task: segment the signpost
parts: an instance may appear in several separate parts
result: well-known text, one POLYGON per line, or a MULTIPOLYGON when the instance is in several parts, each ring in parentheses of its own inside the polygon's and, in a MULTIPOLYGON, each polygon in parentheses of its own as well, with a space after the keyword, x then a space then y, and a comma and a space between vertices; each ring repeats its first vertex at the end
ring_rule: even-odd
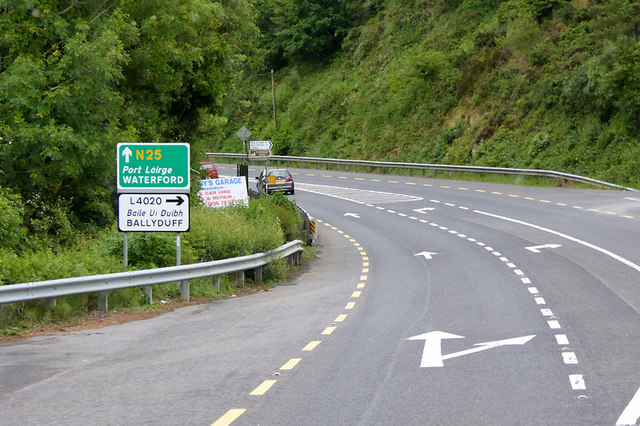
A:
POLYGON ((189 207, 189 194, 141 194, 128 193, 118 195, 118 227, 120 232, 188 232, 190 228, 189 207))
POLYGON ((117 187, 118 193, 138 192, 171 193, 181 192, 189 194, 190 186, 190 144, 178 143, 121 143, 117 145, 117 187))
POLYGON ((271 150, 273 146, 272 142, 267 140, 268 141, 249 141, 249 155, 256 157, 267 157, 271 156, 271 150))
POLYGON ((244 126, 242 126, 238 131, 236 134, 242 141, 243 143, 243 155, 246 151, 246 141, 252 133, 244 126))
MULTIPOLYGON (((118 207, 118 228, 124 235, 123 253, 125 266, 128 262, 128 243, 127 232, 176 232, 176 264, 180 266, 180 233, 189 231, 190 223, 189 195, 190 189, 190 145, 185 143, 118 143, 116 148, 118 207)), ((187 280, 180 284, 182 300, 189 300, 189 285, 187 280)), ((144 290, 151 304, 151 286, 146 286, 144 290)), ((106 307, 106 295, 101 295, 105 300, 106 307)))

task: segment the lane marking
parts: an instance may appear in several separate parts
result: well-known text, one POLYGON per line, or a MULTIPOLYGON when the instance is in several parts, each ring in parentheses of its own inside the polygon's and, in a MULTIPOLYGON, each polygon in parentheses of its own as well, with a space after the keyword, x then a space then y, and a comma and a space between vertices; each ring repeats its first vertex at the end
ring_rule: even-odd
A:
POLYGON ((293 358, 288 361, 282 366, 281 365, 280 370, 291 370, 296 367, 296 365, 303 359, 301 358, 293 358))
POLYGON ((347 318, 347 314, 339 314, 334 320, 334 322, 342 322, 347 318))
POLYGON ((556 334, 555 337, 558 345, 569 345, 569 341, 566 335, 564 334, 556 334))
POLYGON ((640 388, 638 390, 617 421, 615 425, 636 425, 640 416, 640 388))
POLYGON ((252 396, 261 396, 265 394, 277 381, 278 380, 265 380, 249 394, 252 396))
POLYGON ((224 415, 214 422, 211 426, 227 426, 234 422, 238 418, 247 410, 245 409, 229 409, 224 415))
POLYGON ((548 325, 551 329, 560 329, 562 328, 559 322, 560 321, 554 320, 549 320, 551 321, 547 321, 548 325))
POLYGON ((326 327, 324 331, 320 334, 325 335, 331 335, 333 332, 337 327, 333 326, 328 326, 330 327, 326 327))
POLYGON ((566 364, 578 364, 578 361, 576 356, 574 352, 563 352, 562 354, 563 362, 566 364))
POLYGON ((583 375, 579 374, 574 374, 576 375, 569 375, 569 378, 571 383, 572 389, 577 390, 584 390, 587 388, 586 387, 583 375))
POLYGON ((520 220, 508 217, 490 213, 478 210, 474 210, 475 213, 514 223, 529 227, 552 234, 592 249, 597 251, 639 272, 640 272, 640 266, 628 260, 627 259, 608 250, 587 242, 560 232, 520 220))
POLYGON ((345 307, 345 310, 351 310, 355 307, 356 303, 357 302, 348 302, 345 307))
POLYGON ((304 351, 312 351, 322 342, 320 341, 311 341, 301 350, 304 351))

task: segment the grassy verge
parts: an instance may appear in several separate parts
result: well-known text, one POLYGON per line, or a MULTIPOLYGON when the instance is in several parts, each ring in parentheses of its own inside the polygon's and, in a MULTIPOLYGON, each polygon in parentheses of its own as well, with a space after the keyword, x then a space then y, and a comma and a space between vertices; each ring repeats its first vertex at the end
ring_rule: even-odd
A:
MULTIPOLYGON (((5 285, 140 269, 148 269, 176 265, 175 235, 162 233, 131 233, 129 240, 129 267, 125 268, 122 259, 122 236, 114 227, 99 234, 88 236, 75 246, 57 250, 28 251, 23 253, 6 250, 0 252, 0 284, 5 285)), ((182 234, 181 264, 211 261, 267 251, 299 237, 300 221, 295 204, 280 195, 250 201, 250 206, 218 210, 212 210, 193 205, 191 213, 191 232, 182 234)), ((56 307, 51 307, 43 300, 0 306, 0 337, 19 335, 51 325, 61 324, 72 325, 81 323, 93 314, 97 307, 97 293, 57 298, 56 307)), ((199 279, 191 281, 191 297, 211 300, 271 286, 286 279, 292 273, 285 260, 271 262, 263 271, 263 282, 258 286, 254 284, 252 274, 247 272, 243 288, 230 275, 221 277, 219 294, 210 279, 199 279)), ((177 284, 170 283, 153 286, 154 305, 148 305, 142 291, 136 288, 113 291, 109 297, 110 312, 137 312, 161 309, 162 305, 176 302, 181 297, 177 284)))

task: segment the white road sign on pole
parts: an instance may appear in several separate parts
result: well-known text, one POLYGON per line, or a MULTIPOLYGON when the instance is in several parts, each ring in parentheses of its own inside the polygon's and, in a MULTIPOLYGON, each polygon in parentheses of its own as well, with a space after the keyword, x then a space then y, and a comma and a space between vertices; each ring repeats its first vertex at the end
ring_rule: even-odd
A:
POLYGON ((189 194, 135 194, 131 194, 120 194, 118 200, 118 226, 120 232, 188 232, 190 228, 189 194))
POLYGON ((251 156, 262 157, 267 157, 271 155, 271 150, 273 146, 272 141, 266 140, 268 141, 249 141, 249 153, 251 156))

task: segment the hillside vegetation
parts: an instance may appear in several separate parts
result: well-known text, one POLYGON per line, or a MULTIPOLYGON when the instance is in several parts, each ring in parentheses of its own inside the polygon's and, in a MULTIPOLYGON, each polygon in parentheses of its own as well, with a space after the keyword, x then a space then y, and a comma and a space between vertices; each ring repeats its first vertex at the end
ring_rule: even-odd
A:
POLYGON ((236 131, 243 125, 251 130, 255 139, 273 139, 276 153, 333 157, 550 169, 584 175, 640 188, 640 2, 627 0, 193 0, 109 0, 85 3, 75 0, 0 0, 0 226, 0 249, 18 253, 41 248, 56 249, 76 244, 80 235, 98 233, 116 222, 115 147, 118 142, 190 142, 194 170, 207 150, 242 151, 236 131), (272 120, 271 71, 275 70, 277 121, 272 120))
POLYGON ((257 138, 273 139, 277 154, 549 169, 584 175, 628 186, 640 186, 640 2, 622 0, 600 1, 589 0, 382 0, 365 2, 332 2, 334 10, 306 8, 302 6, 324 2, 301 1, 296 10, 258 9, 263 48, 268 51, 262 67, 250 68, 240 86, 244 91, 227 129, 228 139, 213 144, 212 149, 238 150, 240 146, 233 133, 242 125, 249 127, 257 138), (321 37, 327 29, 303 25, 309 15, 333 27, 331 43, 321 37), (270 68, 276 69, 277 124, 273 125, 270 68), (312 34, 305 39, 300 33, 312 34))

